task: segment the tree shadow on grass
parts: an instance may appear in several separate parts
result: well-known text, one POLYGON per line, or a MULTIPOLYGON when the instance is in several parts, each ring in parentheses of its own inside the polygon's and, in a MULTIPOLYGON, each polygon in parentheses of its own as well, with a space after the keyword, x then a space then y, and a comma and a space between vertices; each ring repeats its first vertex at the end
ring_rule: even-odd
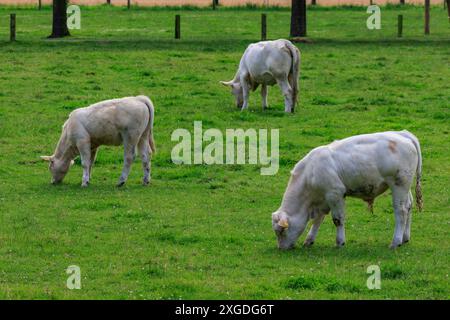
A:
POLYGON ((343 46, 341 47, 358 45, 361 46, 371 46, 376 45, 383 46, 409 46, 428 47, 432 46, 439 47, 445 47, 450 45, 450 40, 446 38, 442 37, 443 38, 426 39, 428 38, 412 38, 408 39, 402 38, 387 38, 377 39, 357 38, 353 39, 339 38, 322 38, 315 40, 313 44, 319 45, 332 46, 343 46))
MULTIPOLYGON (((48 48, 71 49, 75 48, 81 51, 96 51, 107 52, 122 51, 151 50, 162 51, 166 50, 173 51, 218 52, 229 52, 242 51, 251 43, 257 42, 259 39, 233 39, 229 38, 215 39, 182 39, 180 40, 170 39, 128 38, 116 38, 99 39, 93 38, 67 38, 55 40, 19 41, 12 43, 5 41, 0 41, 0 48, 27 48, 28 51, 41 51, 48 48)), ((320 39, 312 39, 312 42, 301 46, 331 46, 336 47, 357 46, 394 46, 445 47, 450 45, 450 40, 442 38, 426 39, 419 38, 403 39, 394 38, 374 39, 365 39, 363 38, 351 39, 340 38, 334 39, 318 38, 320 39)))

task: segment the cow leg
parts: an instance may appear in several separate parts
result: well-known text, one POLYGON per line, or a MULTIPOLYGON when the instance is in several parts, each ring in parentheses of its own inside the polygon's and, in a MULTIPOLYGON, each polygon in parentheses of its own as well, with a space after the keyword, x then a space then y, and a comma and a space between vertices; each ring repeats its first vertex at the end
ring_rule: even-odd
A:
POLYGON ((285 80, 282 80, 278 81, 278 83, 283 93, 285 101, 285 112, 293 112, 293 106, 294 108, 293 102, 294 104, 293 97, 293 90, 290 85, 286 78, 285 80))
POLYGON ((265 110, 268 106, 267 95, 268 97, 268 89, 267 85, 263 84, 262 84, 261 88, 262 106, 263 110, 265 110))
POLYGON ((405 233, 408 215, 409 190, 403 186, 399 186, 395 185, 391 188, 392 190, 392 200, 394 209, 395 221, 395 229, 393 239, 390 248, 393 249, 400 246, 403 242, 403 238, 405 233))
POLYGON ((117 185, 119 187, 124 185, 128 177, 131 167, 133 161, 135 156, 135 150, 136 144, 131 141, 128 139, 124 139, 124 164, 122 172, 117 185))
MULTIPOLYGON (((292 89, 292 107, 291 112, 294 113, 294 111, 297 101, 296 97, 294 97, 294 89, 293 91, 294 85, 293 86, 294 79, 292 75, 288 77, 289 83, 292 89)), ((297 89, 298 91, 298 88, 297 89)))
POLYGON ((242 111, 248 108, 248 103, 249 97, 250 87, 247 81, 246 80, 247 76, 241 76, 240 81, 242 87, 243 95, 243 100, 242 111))
POLYGON ((339 247, 344 246, 345 242, 345 230, 344 226, 345 218, 345 205, 343 196, 333 196, 333 198, 328 200, 329 206, 331 210, 333 221, 337 229, 336 238, 336 245, 339 247))
POLYGON ((91 178, 92 168, 93 164, 94 164, 97 154, 98 148, 94 147, 94 148, 91 147, 90 161, 89 170, 89 178, 91 178))
POLYGON ((144 135, 140 140, 138 144, 138 151, 140 155, 142 163, 143 171, 144 175, 143 179, 143 183, 144 185, 148 185, 150 181, 151 177, 151 150, 149 144, 149 139, 148 135, 144 135))
POLYGON ((407 215, 406 224, 403 236, 402 242, 405 243, 409 242, 410 238, 411 223, 412 215, 413 197, 411 191, 409 191, 408 198, 407 211, 407 215))
POLYGON ((321 224, 324 219, 325 215, 323 214, 318 214, 318 215, 313 221, 313 223, 307 236, 305 241, 304 242, 304 246, 309 246, 313 245, 318 232, 319 228, 321 224))
POLYGON ((82 182, 81 186, 86 188, 89 184, 90 177, 91 157, 91 146, 89 142, 83 141, 76 144, 79 151, 81 159, 81 162, 83 170, 82 182))

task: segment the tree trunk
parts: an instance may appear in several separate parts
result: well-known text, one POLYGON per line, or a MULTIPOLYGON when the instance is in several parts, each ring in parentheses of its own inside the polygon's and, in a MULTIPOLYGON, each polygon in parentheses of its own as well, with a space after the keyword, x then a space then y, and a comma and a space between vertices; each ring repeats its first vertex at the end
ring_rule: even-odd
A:
POLYGON ((48 38, 59 38, 67 36, 71 36, 67 27, 67 6, 68 0, 53 0, 53 21, 52 34, 48 38))
POLYGON ((290 37, 306 37, 307 33, 306 14, 306 0, 292 0, 291 15, 291 20, 290 37))

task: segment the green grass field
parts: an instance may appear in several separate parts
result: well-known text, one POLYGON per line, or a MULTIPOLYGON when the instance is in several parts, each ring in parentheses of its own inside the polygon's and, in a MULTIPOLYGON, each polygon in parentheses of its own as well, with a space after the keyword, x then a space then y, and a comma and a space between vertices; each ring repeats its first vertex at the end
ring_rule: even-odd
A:
MULTIPOLYGON (((72 30, 72 37, 59 41, 45 39, 51 32, 51 9, 0 7, 0 298, 5 299, 415 299, 448 299, 450 295, 449 277, 450 169, 450 25, 443 7, 433 7, 431 13, 431 35, 423 36, 423 7, 382 7, 382 30, 367 30, 365 8, 314 8, 308 12, 309 35, 313 43, 298 45, 302 53, 300 105, 294 114, 285 114, 281 93, 276 86, 269 90, 269 109, 263 112, 260 106, 259 90, 251 95, 250 110, 242 113, 235 108, 231 95, 218 81, 233 78, 240 58, 247 45, 259 39, 260 9, 183 10, 171 9, 82 7, 81 30, 72 30), (271 225, 271 213, 278 208, 293 166, 312 148, 353 134, 408 129, 418 136, 422 144, 424 212, 413 211, 412 242, 394 251, 387 249, 395 229, 389 191, 375 201, 374 215, 367 211, 365 202, 347 198, 347 245, 341 249, 334 248, 335 228, 330 218, 326 217, 313 248, 302 248, 303 234, 295 250, 279 252, 271 225), (80 188, 82 170, 78 159, 61 186, 51 186, 47 165, 39 160, 40 155, 52 154, 60 134, 61 127, 71 110, 105 99, 139 94, 150 95, 156 107, 155 136, 158 151, 153 160, 153 182, 148 188, 141 185, 141 164, 136 160, 127 185, 120 189, 115 187, 122 165, 121 147, 101 147, 94 169, 90 188, 80 188), (176 165, 171 162, 171 133, 178 128, 193 129, 194 120, 203 121, 203 128, 264 128, 280 130, 280 170, 276 176, 261 176, 257 165, 176 165), (82 290, 66 289, 68 265, 79 265, 82 275, 82 290), (382 290, 368 290, 366 268, 371 265, 381 266, 382 290), (10 12, 17 12, 17 43, 8 43, 10 12), (174 15, 178 12, 182 19, 182 40, 173 40, 174 15), (404 38, 397 39, 397 14, 404 14, 404 38)), ((282 9, 268 9, 268 38, 275 39, 289 36, 290 12, 282 9)))

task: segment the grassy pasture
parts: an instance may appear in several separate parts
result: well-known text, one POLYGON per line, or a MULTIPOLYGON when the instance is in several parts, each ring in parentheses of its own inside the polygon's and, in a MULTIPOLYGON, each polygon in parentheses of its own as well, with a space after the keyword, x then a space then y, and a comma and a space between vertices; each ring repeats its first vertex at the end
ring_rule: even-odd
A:
MULTIPOLYGON (((269 110, 261 112, 259 92, 252 93, 249 112, 240 112, 235 108, 228 90, 219 85, 219 80, 231 80, 246 45, 259 39, 260 9, 180 10, 174 9, 82 7, 82 29, 72 31, 73 37, 59 41, 44 39, 50 32, 51 10, 0 7, 0 298, 83 299, 89 298, 172 299, 234 298, 239 299, 386 299, 449 299, 450 148, 450 27, 443 7, 432 7, 431 35, 423 36, 423 7, 382 7, 382 30, 367 31, 365 8, 313 8, 308 15, 310 44, 299 44, 302 53, 300 105, 292 116, 284 113, 282 97, 276 86, 269 90, 269 110), (341 249, 334 248, 335 228, 329 217, 325 218, 314 247, 282 252, 277 250, 269 215, 279 206, 292 166, 312 148, 354 134, 407 128, 421 139, 424 162, 423 171, 424 213, 413 212, 412 242, 394 251, 387 249, 393 233, 394 222, 389 193, 376 200, 374 214, 369 213, 361 200, 347 199, 347 245, 341 249), (81 189, 81 167, 78 160, 61 186, 52 186, 46 165, 39 160, 40 155, 52 153, 60 134, 61 127, 71 110, 105 99, 139 94, 150 95, 156 107, 155 138, 158 150, 153 160, 153 181, 150 187, 140 186, 141 168, 138 159, 134 165, 127 185, 119 189, 115 187, 122 165, 122 148, 104 147, 100 149, 89 189, 81 189), (194 120, 202 120, 204 128, 280 128, 280 170, 276 176, 260 176, 258 166, 208 166, 204 165, 178 166, 170 161, 172 131, 179 127, 192 130, 194 120), (70 265, 79 265, 82 273, 82 290, 67 290, 65 269, 70 265), (381 266, 382 290, 368 290, 366 268, 374 264, 381 266), (18 42, 8 43, 8 14, 17 12, 18 42), (182 14, 182 40, 173 40, 174 16, 182 14), (404 38, 396 39, 397 14, 404 14, 404 38)), ((289 10, 268 9, 268 38, 287 37, 289 30, 289 10)))

